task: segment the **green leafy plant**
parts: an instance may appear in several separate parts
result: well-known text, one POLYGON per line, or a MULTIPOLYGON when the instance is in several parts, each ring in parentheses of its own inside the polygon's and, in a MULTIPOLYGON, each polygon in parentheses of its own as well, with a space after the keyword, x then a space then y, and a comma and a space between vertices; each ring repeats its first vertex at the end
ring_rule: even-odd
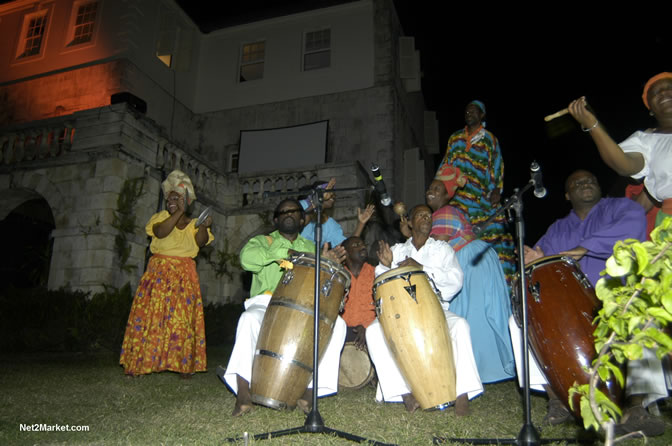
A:
POLYGON ((216 277, 219 278, 224 275, 230 280, 232 280, 234 271, 236 269, 240 270, 240 263, 238 254, 234 252, 229 252, 229 240, 225 238, 224 241, 224 250, 215 250, 208 247, 202 248, 199 252, 199 258, 201 258, 212 267, 216 274, 216 277), (216 257, 214 261, 212 257, 213 251, 216 257))
POLYGON ((128 282, 120 288, 104 285, 104 291, 95 294, 87 303, 85 317, 90 330, 90 341, 94 347, 102 347, 116 355, 120 352, 124 334, 134 295, 128 282))
POLYGON ((9 287, 0 294, 0 350, 8 352, 86 351, 89 347, 89 327, 84 316, 86 309, 88 293, 82 291, 63 288, 48 290, 44 287, 40 287, 25 289, 9 287))
POLYGON ((672 218, 668 218, 651 233, 651 241, 642 242, 632 239, 617 242, 613 249, 613 255, 607 260, 604 274, 611 276, 600 279, 596 285, 596 295, 602 302, 602 307, 595 319, 594 341, 597 357, 587 370, 590 374, 590 384, 572 386, 569 392, 570 404, 575 393, 580 395, 580 411, 586 428, 604 429, 605 443, 609 445, 621 439, 614 439, 613 429, 616 421, 621 414, 620 408, 598 389, 599 383, 613 378, 623 386, 624 379, 620 364, 641 358, 644 348, 653 349, 659 359, 672 351, 672 339, 663 329, 672 319, 672 218))
POLYGON ((136 216, 134 212, 134 208, 143 192, 145 177, 140 178, 128 179, 124 182, 117 201, 117 209, 114 213, 114 217, 112 225, 118 232, 115 238, 114 248, 118 258, 120 269, 127 272, 133 272, 137 266, 127 263, 131 253, 131 247, 128 241, 129 235, 134 234, 136 230, 136 216))
POLYGON ((209 303, 204 306, 204 314, 207 346, 224 345, 234 345, 235 337, 238 319, 244 310, 244 306, 240 303, 232 304, 234 303, 209 303))
POLYGON ((0 352, 83 352, 104 348, 117 354, 120 350, 133 297, 129 282, 120 288, 104 285, 104 291, 91 296, 88 292, 63 288, 49 290, 44 287, 25 289, 9 287, 0 294, 0 352))

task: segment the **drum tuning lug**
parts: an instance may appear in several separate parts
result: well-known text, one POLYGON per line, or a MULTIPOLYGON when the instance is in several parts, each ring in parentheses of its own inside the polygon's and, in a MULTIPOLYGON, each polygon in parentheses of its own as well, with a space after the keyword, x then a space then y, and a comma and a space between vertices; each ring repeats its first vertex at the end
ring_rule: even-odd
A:
POLYGON ((287 270, 284 274, 282 279, 282 283, 285 285, 289 284, 293 279, 294 278, 294 274, 293 270, 287 270))
POLYGON ((326 280, 328 281, 325 281, 321 289, 322 294, 326 297, 328 297, 330 294, 332 288, 332 284, 331 280, 326 280))
POLYGON ((410 285, 408 286, 404 286, 404 288, 411 297, 415 302, 416 304, 418 303, 416 295, 416 286, 414 285, 410 285))
POLYGON ((540 301, 539 297, 540 295, 540 284, 538 281, 533 284, 530 285, 528 289, 531 295, 532 295, 536 302, 540 301))
POLYGON ((443 299, 440 291, 433 280, 429 275, 427 275, 427 279, 428 279, 431 285, 434 292, 438 298, 440 302, 448 302, 443 299))
POLYGON ((585 275, 582 274, 576 271, 572 271, 572 274, 575 278, 584 288, 591 289, 593 288, 592 284, 589 282, 585 275))

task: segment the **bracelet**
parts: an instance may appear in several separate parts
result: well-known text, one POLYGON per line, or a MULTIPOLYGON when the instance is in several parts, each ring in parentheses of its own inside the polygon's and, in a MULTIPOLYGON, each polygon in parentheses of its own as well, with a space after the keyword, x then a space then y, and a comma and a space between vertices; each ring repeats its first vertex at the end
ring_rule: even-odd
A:
POLYGON ((598 126, 599 122, 597 119, 595 123, 592 127, 588 128, 581 127, 582 131, 587 132, 589 132, 596 128, 598 126))

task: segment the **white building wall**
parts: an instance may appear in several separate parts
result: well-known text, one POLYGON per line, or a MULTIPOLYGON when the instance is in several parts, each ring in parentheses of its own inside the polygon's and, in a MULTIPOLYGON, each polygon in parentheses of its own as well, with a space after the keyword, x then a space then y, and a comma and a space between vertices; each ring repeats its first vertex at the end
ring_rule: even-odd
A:
POLYGON ((373 86, 374 74, 373 3, 369 0, 361 1, 220 30, 202 37, 194 113, 202 113, 334 93, 363 89, 373 86), (302 72, 303 37, 305 32, 324 28, 331 28, 331 67, 302 72), (238 81, 239 60, 242 44, 260 40, 265 40, 264 79, 243 82, 238 81))

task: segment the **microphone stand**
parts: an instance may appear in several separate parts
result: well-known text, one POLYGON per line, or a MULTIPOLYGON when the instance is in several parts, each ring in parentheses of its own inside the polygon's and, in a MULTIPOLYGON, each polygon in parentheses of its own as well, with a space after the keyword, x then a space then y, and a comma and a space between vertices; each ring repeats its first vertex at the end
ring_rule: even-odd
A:
MULTIPOLYGON (((319 335, 320 273, 322 230, 322 209, 323 197, 325 193, 340 191, 355 191, 368 190, 363 188, 347 188, 326 190, 319 188, 313 188, 310 194, 316 211, 315 234, 315 270, 314 289, 313 364, 313 378, 312 409, 307 415, 303 426, 296 427, 254 435, 254 440, 259 440, 304 433, 329 434, 358 443, 366 443, 378 446, 397 446, 393 444, 379 442, 325 426, 324 422, 318 408, 318 395, 319 335)), ((274 192, 264 194, 264 198, 274 195, 296 195, 296 192, 274 192)), ((244 437, 226 439, 227 442, 236 442, 246 439, 244 437)))
POLYGON ((526 287, 524 256, 524 241, 525 231, 524 227, 522 195, 535 185, 531 179, 530 182, 521 189, 514 189, 514 194, 483 224, 473 231, 477 235, 485 229, 491 221, 504 212, 513 209, 515 216, 515 228, 518 253, 518 267, 521 278, 518 283, 522 310, 522 333, 521 340, 523 355, 523 395, 524 423, 517 437, 508 439, 494 438, 487 439, 467 438, 448 438, 434 436, 433 444, 441 444, 447 441, 474 444, 512 444, 522 446, 532 446, 557 442, 576 443, 582 440, 561 438, 551 439, 541 439, 539 433, 532 423, 531 418, 529 371, 529 350, 526 287))

